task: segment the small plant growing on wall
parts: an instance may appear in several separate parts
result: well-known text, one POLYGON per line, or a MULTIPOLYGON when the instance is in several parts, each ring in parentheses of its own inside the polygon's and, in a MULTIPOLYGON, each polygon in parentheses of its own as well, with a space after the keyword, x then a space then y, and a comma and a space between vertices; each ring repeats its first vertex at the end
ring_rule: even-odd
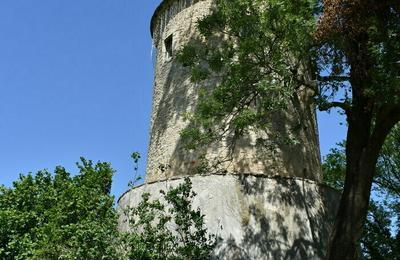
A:
POLYGON ((192 203, 196 193, 192 191, 192 184, 189 178, 185 178, 184 182, 166 192, 161 190, 161 198, 152 200, 149 193, 143 194, 141 202, 135 207, 127 210, 129 224, 131 229, 129 233, 124 234, 123 239, 124 251, 128 259, 210 259, 212 253, 216 245, 217 239, 215 235, 208 234, 204 224, 204 217, 199 209, 193 209, 192 203))

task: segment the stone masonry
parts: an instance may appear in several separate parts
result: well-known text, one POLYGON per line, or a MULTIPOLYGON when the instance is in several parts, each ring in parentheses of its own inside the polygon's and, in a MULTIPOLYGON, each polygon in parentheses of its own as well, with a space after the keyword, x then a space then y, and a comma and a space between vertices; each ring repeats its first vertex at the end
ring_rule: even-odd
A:
MULTIPOLYGON (((251 132, 238 141, 234 154, 221 166, 227 170, 222 173, 210 173, 198 176, 193 174, 195 168, 200 161, 200 152, 189 152, 182 149, 180 133, 188 124, 184 116, 192 112, 196 105, 197 97, 197 86, 190 81, 190 72, 176 60, 176 54, 184 45, 198 36, 196 29, 196 21, 209 13, 213 5, 213 0, 163 0, 155 12, 151 22, 151 31, 156 52, 155 77, 151 123, 151 133, 145 184, 127 192, 118 200, 118 209, 120 213, 119 228, 123 231, 129 231, 127 224, 126 217, 122 212, 128 207, 134 207, 141 199, 142 194, 148 192, 155 198, 160 198, 159 189, 166 190, 177 185, 183 181, 183 176, 190 176, 194 191, 199 195, 194 199, 195 206, 202 210, 209 231, 223 238, 215 251, 215 259, 323 259, 338 200, 338 192, 320 184, 321 178, 320 156, 315 111, 308 94, 301 90, 284 113, 271 116, 271 132, 251 132), (273 140, 275 136, 293 137, 300 142, 295 145, 280 145, 271 153, 256 146, 256 138, 261 138, 273 140)), ((222 161, 227 157, 226 143, 219 143, 202 150, 201 154, 205 154, 207 162, 222 161)), ((211 78, 205 83, 211 87, 217 83, 216 79, 211 78)))
MULTIPOLYGON (((156 56, 155 77, 151 125, 151 137, 148 156, 147 175, 147 181, 158 181, 174 176, 186 175, 190 174, 199 162, 199 152, 189 152, 183 149, 179 133, 190 123, 184 117, 192 112, 196 104, 198 86, 190 81, 190 73, 188 69, 183 67, 175 58, 176 53, 187 43, 195 39, 197 35, 196 28, 196 21, 210 12, 213 1, 209 0, 165 0, 157 9, 152 19, 151 28, 154 44, 157 51, 156 56)), ((320 180, 320 165, 319 148, 314 108, 305 92, 295 97, 292 106, 288 107, 286 113, 281 115, 273 115, 270 120, 272 133, 251 131, 237 142, 235 150, 230 160, 226 160, 227 156, 227 144, 222 142, 213 145, 201 153, 206 155, 207 162, 228 161, 221 167, 229 172, 235 174, 247 173, 272 176, 287 176, 302 177, 314 180, 320 180), (256 145, 256 139, 260 137, 272 141, 277 136, 288 138, 294 138, 300 141, 298 145, 280 145, 273 151, 268 151, 256 145)), ((216 84, 218 80, 211 78, 205 84, 212 86, 216 84)))

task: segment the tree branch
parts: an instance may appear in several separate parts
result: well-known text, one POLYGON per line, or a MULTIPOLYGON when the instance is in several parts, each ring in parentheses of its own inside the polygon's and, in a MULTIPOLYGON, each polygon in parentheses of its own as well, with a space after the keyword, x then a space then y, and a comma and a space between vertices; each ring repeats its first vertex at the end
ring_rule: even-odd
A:
POLYGON ((345 102, 340 102, 334 101, 332 102, 327 102, 319 105, 319 110, 322 111, 326 111, 333 108, 340 108, 346 112, 346 114, 350 111, 351 107, 349 103, 345 102))
POLYGON ((319 76, 318 75, 317 80, 321 82, 338 81, 349 81, 350 79, 350 77, 348 76, 319 76))
POLYGON ((375 128, 371 136, 371 143, 370 147, 372 150, 380 152, 382 146, 387 136, 390 132, 393 127, 400 121, 400 105, 393 106, 395 107, 390 107, 386 106, 380 109, 378 113, 375 125, 375 128))

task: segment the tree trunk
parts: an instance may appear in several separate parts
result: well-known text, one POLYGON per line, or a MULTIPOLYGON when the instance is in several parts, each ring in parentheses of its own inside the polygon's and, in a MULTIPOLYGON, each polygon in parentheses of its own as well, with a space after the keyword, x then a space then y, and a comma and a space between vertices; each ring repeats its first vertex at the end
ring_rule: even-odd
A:
POLYGON ((367 215, 369 205, 371 188, 375 171, 375 166, 382 146, 376 145, 372 137, 374 126, 373 120, 374 116, 374 109, 370 102, 369 98, 365 96, 365 89, 370 86, 371 80, 368 74, 369 70, 368 48, 366 42, 367 37, 365 36, 354 42, 347 51, 349 62, 351 68, 350 77, 353 93, 353 102, 351 111, 347 111, 348 129, 346 148, 346 175, 344 188, 334 227, 330 239, 330 245, 328 250, 327 259, 332 260, 348 260, 357 259, 357 253, 365 219, 367 215))
POLYGON ((359 240, 362 234, 363 226, 368 210, 371 188, 375 169, 375 165, 378 156, 368 149, 368 139, 364 139, 361 135, 355 135, 356 131, 352 134, 350 129, 347 147, 347 170, 344 189, 336 218, 335 226, 331 235, 331 242, 327 258, 330 260, 346 260, 357 259, 357 253, 359 245, 359 240))
POLYGON ((377 113, 380 115, 373 121, 371 114, 363 109, 358 110, 355 116, 349 116, 349 125, 348 136, 346 146, 346 161, 347 159, 345 184, 333 231, 331 234, 330 245, 328 250, 327 259, 332 260, 346 260, 357 259, 357 253, 361 236, 363 231, 363 227, 368 211, 371 189, 375 172, 375 167, 382 147, 387 136, 393 127, 400 118, 400 106, 387 113, 377 113))

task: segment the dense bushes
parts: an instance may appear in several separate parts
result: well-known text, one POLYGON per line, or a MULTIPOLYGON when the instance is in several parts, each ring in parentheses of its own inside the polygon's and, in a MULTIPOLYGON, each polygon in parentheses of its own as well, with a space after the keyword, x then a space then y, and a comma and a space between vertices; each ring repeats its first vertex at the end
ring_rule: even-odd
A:
POLYGON ((78 165, 79 173, 73 176, 61 167, 57 167, 53 175, 46 171, 41 171, 36 174, 21 175, 19 180, 15 181, 12 188, 0 187, 0 259, 204 259, 209 258, 215 243, 215 237, 208 236, 204 227, 203 216, 199 210, 192 209, 191 202, 195 195, 191 190, 191 184, 189 179, 177 187, 164 193, 164 204, 158 200, 152 201, 149 194, 145 194, 142 201, 137 208, 129 209, 129 214, 132 232, 125 234, 120 234, 117 229, 117 215, 114 205, 114 197, 110 195, 113 171, 110 165, 106 163, 99 163, 95 164, 82 158, 78 165), (176 232, 172 232, 166 227, 172 225, 176 226, 176 232))

